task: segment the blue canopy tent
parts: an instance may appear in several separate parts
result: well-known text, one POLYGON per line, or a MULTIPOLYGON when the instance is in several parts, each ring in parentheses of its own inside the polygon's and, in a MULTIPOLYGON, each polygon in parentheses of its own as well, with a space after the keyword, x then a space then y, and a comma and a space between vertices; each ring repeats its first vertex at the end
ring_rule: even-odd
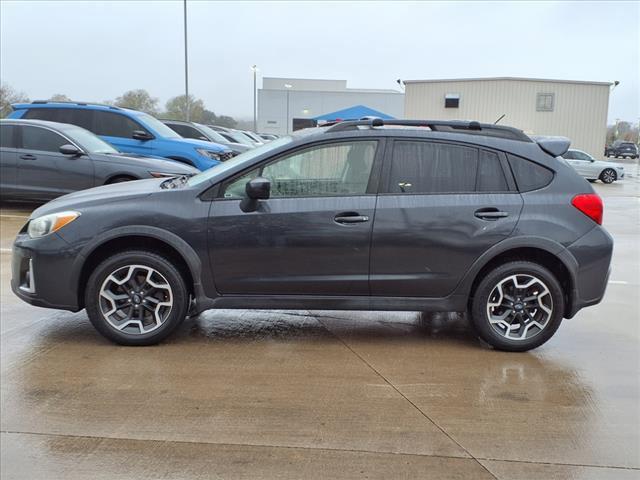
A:
POLYGON ((356 105, 351 107, 341 110, 325 114, 314 118, 315 120, 320 121, 353 120, 357 120, 367 116, 379 117, 380 119, 390 120, 394 119, 394 117, 379 111, 370 108, 363 105, 356 105))

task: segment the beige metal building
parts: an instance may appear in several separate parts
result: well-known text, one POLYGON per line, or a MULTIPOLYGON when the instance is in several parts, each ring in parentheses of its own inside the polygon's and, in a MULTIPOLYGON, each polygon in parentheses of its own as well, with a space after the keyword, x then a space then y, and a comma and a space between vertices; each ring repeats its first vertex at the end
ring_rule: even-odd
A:
POLYGON ((571 139, 573 148, 583 150, 597 157, 602 157, 605 146, 610 83, 506 77, 483 78, 405 81, 405 118, 445 120, 460 119, 492 123, 505 114, 500 123, 522 129, 529 134, 566 136, 571 139))

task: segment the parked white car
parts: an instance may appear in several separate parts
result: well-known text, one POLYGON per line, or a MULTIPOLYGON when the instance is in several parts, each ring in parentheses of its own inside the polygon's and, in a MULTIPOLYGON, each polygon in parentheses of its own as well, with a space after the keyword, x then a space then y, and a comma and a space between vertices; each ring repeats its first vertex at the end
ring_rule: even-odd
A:
POLYGON ((601 180, 604 183, 609 184, 624 178, 624 168, 618 164, 611 162, 597 160, 585 152, 578 150, 570 149, 562 157, 582 176, 591 181, 601 180))

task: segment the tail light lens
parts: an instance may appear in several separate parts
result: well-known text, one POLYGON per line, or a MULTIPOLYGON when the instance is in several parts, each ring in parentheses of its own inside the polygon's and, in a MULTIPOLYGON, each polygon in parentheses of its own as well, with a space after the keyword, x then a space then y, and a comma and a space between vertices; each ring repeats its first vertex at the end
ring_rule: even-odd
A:
POLYGON ((579 194, 572 198, 572 205, 599 225, 602 225, 603 213, 603 206, 602 199, 596 193, 592 193, 588 194, 579 194))

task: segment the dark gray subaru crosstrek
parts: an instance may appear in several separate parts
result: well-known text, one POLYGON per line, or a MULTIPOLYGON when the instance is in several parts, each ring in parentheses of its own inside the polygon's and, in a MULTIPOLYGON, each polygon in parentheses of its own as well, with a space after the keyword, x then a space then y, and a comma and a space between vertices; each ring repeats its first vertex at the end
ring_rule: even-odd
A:
POLYGON ((20 298, 34 305, 75 311, 85 308, 93 325, 105 336, 124 345, 145 345, 160 342, 188 315, 214 308, 335 309, 434 311, 467 311, 480 337, 498 349, 522 351, 539 346, 551 337, 564 318, 572 318, 581 308, 600 302, 606 290, 613 240, 601 226, 603 206, 600 197, 560 156, 569 148, 569 141, 561 138, 532 138, 513 128, 468 122, 384 121, 372 119, 307 130, 268 143, 191 178, 155 179, 95 188, 61 197, 35 210, 13 245, 13 290, 20 298))

